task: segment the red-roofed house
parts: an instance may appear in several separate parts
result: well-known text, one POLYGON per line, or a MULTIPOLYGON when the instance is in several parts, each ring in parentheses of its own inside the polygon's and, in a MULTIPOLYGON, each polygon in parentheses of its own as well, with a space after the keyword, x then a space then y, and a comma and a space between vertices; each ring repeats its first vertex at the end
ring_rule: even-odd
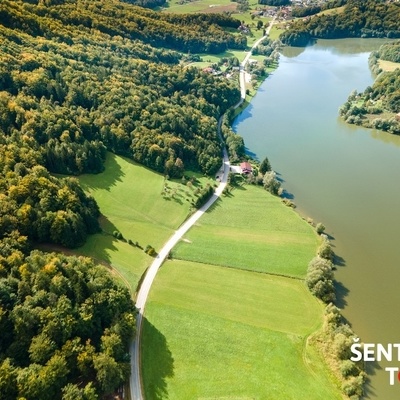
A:
POLYGON ((252 171, 252 165, 251 167, 250 163, 246 162, 242 162, 240 165, 241 171, 242 173, 247 174, 251 173, 252 171))

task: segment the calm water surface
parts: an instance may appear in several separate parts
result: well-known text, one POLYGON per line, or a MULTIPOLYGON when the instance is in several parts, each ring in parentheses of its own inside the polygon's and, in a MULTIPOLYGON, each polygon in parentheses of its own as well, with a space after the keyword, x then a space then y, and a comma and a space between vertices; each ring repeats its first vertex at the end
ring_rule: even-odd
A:
MULTIPOLYGON (((267 155, 282 179, 284 189, 292 195, 300 213, 313 218, 315 222, 323 222, 333 239, 336 253, 344 259, 336 274, 339 298, 338 304, 358 335, 366 343, 400 343, 400 318, 398 310, 400 303, 400 183, 398 176, 400 169, 400 137, 347 125, 338 118, 338 109, 345 101, 352 90, 362 91, 375 80, 368 67, 368 54, 383 44, 380 40, 347 39, 345 40, 319 41, 317 45, 304 49, 285 49, 278 70, 265 81, 252 103, 235 121, 234 128, 244 139, 249 151, 261 159, 267 155)), ((366 398, 388 400, 400 399, 400 383, 390 386, 385 366, 400 367, 400 360, 386 364, 382 363, 368 366, 369 381, 366 398)))

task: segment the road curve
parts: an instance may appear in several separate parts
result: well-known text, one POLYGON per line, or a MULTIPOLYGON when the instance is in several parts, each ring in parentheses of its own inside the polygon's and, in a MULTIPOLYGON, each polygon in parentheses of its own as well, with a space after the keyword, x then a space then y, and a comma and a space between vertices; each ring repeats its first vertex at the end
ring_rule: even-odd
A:
MULTIPOLYGON (((227 184, 228 176, 230 168, 230 164, 226 146, 223 149, 223 175, 219 185, 210 199, 186 221, 182 225, 172 236, 163 247, 147 271, 138 293, 136 301, 136 307, 138 311, 136 318, 136 335, 130 346, 131 364, 130 389, 130 394, 131 400, 143 400, 142 389, 142 385, 140 373, 140 354, 141 332, 145 305, 152 284, 159 269, 173 248, 183 236, 195 223, 211 206, 221 195, 227 184)), ((245 67, 251 55, 251 50, 259 44, 266 36, 264 36, 255 42, 251 49, 246 55, 244 60, 240 65, 240 75, 239 80, 240 84, 241 98, 239 102, 233 108, 239 107, 243 102, 246 96, 245 77, 245 67)), ((220 135, 220 131, 222 120, 222 116, 218 124, 218 132, 220 135)), ((273 20, 265 33, 268 34, 273 23, 273 20)))

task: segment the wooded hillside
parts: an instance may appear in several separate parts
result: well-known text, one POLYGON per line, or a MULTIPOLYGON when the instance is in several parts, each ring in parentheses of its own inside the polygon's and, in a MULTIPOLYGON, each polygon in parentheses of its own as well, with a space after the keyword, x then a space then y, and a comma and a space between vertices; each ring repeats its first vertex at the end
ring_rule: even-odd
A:
POLYGON ((353 37, 381 37, 395 38, 400 37, 400 3, 389 3, 383 0, 349 0, 346 5, 344 11, 340 13, 326 14, 295 21, 287 31, 283 32, 280 38, 283 43, 294 46, 306 46, 313 38, 322 38, 327 39, 353 37))

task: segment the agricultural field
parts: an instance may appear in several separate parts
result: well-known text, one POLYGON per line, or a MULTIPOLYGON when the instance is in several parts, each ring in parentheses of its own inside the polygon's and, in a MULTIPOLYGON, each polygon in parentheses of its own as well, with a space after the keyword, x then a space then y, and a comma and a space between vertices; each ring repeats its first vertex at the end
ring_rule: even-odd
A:
POLYGON ((310 294, 301 280, 294 279, 185 261, 173 260, 166 263, 161 269, 152 290, 146 309, 146 318, 143 328, 142 365, 145 399, 273 399, 320 400, 340 399, 339 391, 332 383, 322 360, 307 343, 308 335, 319 328, 322 322, 322 305, 310 294))
POLYGON ((185 236, 186 240, 179 243, 172 253, 174 258, 220 265, 224 266, 288 276, 304 278, 308 263, 314 255, 319 242, 311 227, 302 220, 291 208, 283 206, 279 198, 271 195, 261 188, 250 185, 244 185, 233 191, 230 197, 226 197, 216 203, 213 207, 185 236))

